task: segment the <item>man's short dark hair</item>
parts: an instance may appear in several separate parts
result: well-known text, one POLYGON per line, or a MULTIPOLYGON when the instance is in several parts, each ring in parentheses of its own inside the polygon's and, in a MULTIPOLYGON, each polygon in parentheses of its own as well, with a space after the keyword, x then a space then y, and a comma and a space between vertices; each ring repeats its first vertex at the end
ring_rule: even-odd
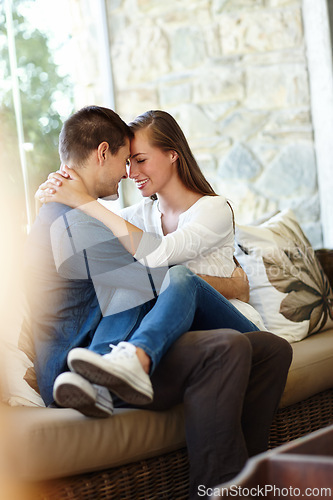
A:
POLYGON ((87 106, 74 113, 63 125, 59 138, 59 153, 61 162, 65 164, 70 160, 79 167, 88 158, 92 151, 98 148, 99 144, 105 141, 109 144, 110 150, 113 155, 126 143, 126 138, 131 139, 133 134, 128 126, 119 116, 119 115, 110 109, 98 106, 87 106))

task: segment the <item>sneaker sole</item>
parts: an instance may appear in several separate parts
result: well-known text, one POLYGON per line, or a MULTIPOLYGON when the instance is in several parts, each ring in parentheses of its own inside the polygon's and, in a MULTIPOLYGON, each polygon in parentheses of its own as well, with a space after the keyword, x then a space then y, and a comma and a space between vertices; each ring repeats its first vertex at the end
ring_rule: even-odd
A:
MULTIPOLYGON (((104 370, 101 366, 96 366, 91 359, 81 359, 86 354, 81 352, 79 359, 69 355, 68 360, 68 364, 71 370, 79 374, 91 382, 106 387, 124 401, 130 404, 137 405, 146 405, 152 402, 153 396, 151 389, 148 385, 142 384, 136 379, 131 378, 129 374, 125 374, 122 372, 118 372, 115 366, 110 366, 108 362, 104 370), (110 371, 112 368, 112 374, 110 371)), ((97 354, 99 364, 102 362, 97 354)), ((89 358, 91 353, 88 353, 89 358)))
POLYGON ((97 418, 105 418, 110 417, 114 412, 107 407, 103 407, 103 403, 99 402, 84 391, 75 385, 70 383, 61 383, 54 391, 54 399, 59 405, 65 408, 71 408, 76 410, 88 417, 97 418))

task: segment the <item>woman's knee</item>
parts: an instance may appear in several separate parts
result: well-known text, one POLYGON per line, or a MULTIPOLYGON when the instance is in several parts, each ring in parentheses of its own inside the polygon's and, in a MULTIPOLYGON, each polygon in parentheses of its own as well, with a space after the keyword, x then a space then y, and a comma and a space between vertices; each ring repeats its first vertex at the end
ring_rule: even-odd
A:
POLYGON ((195 279, 196 275, 191 271, 189 269, 182 265, 175 265, 168 270, 168 275, 170 282, 170 284, 178 285, 179 286, 183 285, 187 286, 195 279))

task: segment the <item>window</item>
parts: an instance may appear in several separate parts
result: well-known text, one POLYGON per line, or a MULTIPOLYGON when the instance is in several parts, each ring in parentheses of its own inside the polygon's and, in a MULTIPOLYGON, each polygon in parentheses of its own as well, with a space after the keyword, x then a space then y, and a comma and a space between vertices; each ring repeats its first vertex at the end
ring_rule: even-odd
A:
POLYGON ((55 2, 35 0, 17 0, 13 2, 6 0, 0 8, 0 71, 3 76, 0 80, 0 118, 2 126, 2 145, 0 155, 3 179, 2 186, 5 191, 6 204, 16 208, 20 214, 17 223, 24 225, 28 209, 30 223, 34 217, 34 193, 37 187, 50 171, 56 169, 59 164, 57 147, 59 134, 63 119, 71 113, 73 108, 73 96, 71 79, 65 68, 60 65, 58 56, 70 38, 63 21, 61 30, 57 30, 58 39, 52 31, 51 21, 56 20, 55 12, 64 12, 59 1, 55 2))

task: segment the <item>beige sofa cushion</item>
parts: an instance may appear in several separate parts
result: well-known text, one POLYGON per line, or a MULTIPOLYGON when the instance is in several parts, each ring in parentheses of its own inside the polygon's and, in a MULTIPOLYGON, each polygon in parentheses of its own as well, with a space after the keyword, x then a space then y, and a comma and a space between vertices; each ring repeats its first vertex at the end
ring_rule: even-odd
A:
POLYGON ((183 409, 180 405, 168 411, 159 412, 131 409, 118 409, 113 417, 105 419, 89 419, 72 409, 65 409, 21 407, 9 408, 3 415, 6 431, 3 441, 6 464, 11 467, 7 472, 23 479, 32 480, 48 479, 67 476, 109 468, 170 452, 185 446, 183 409))
POLYGON ((315 394, 333 387, 333 329, 308 337, 300 342, 296 342, 292 344, 293 350, 293 360, 289 372, 286 387, 279 407, 285 407, 303 400, 312 396, 315 394))

